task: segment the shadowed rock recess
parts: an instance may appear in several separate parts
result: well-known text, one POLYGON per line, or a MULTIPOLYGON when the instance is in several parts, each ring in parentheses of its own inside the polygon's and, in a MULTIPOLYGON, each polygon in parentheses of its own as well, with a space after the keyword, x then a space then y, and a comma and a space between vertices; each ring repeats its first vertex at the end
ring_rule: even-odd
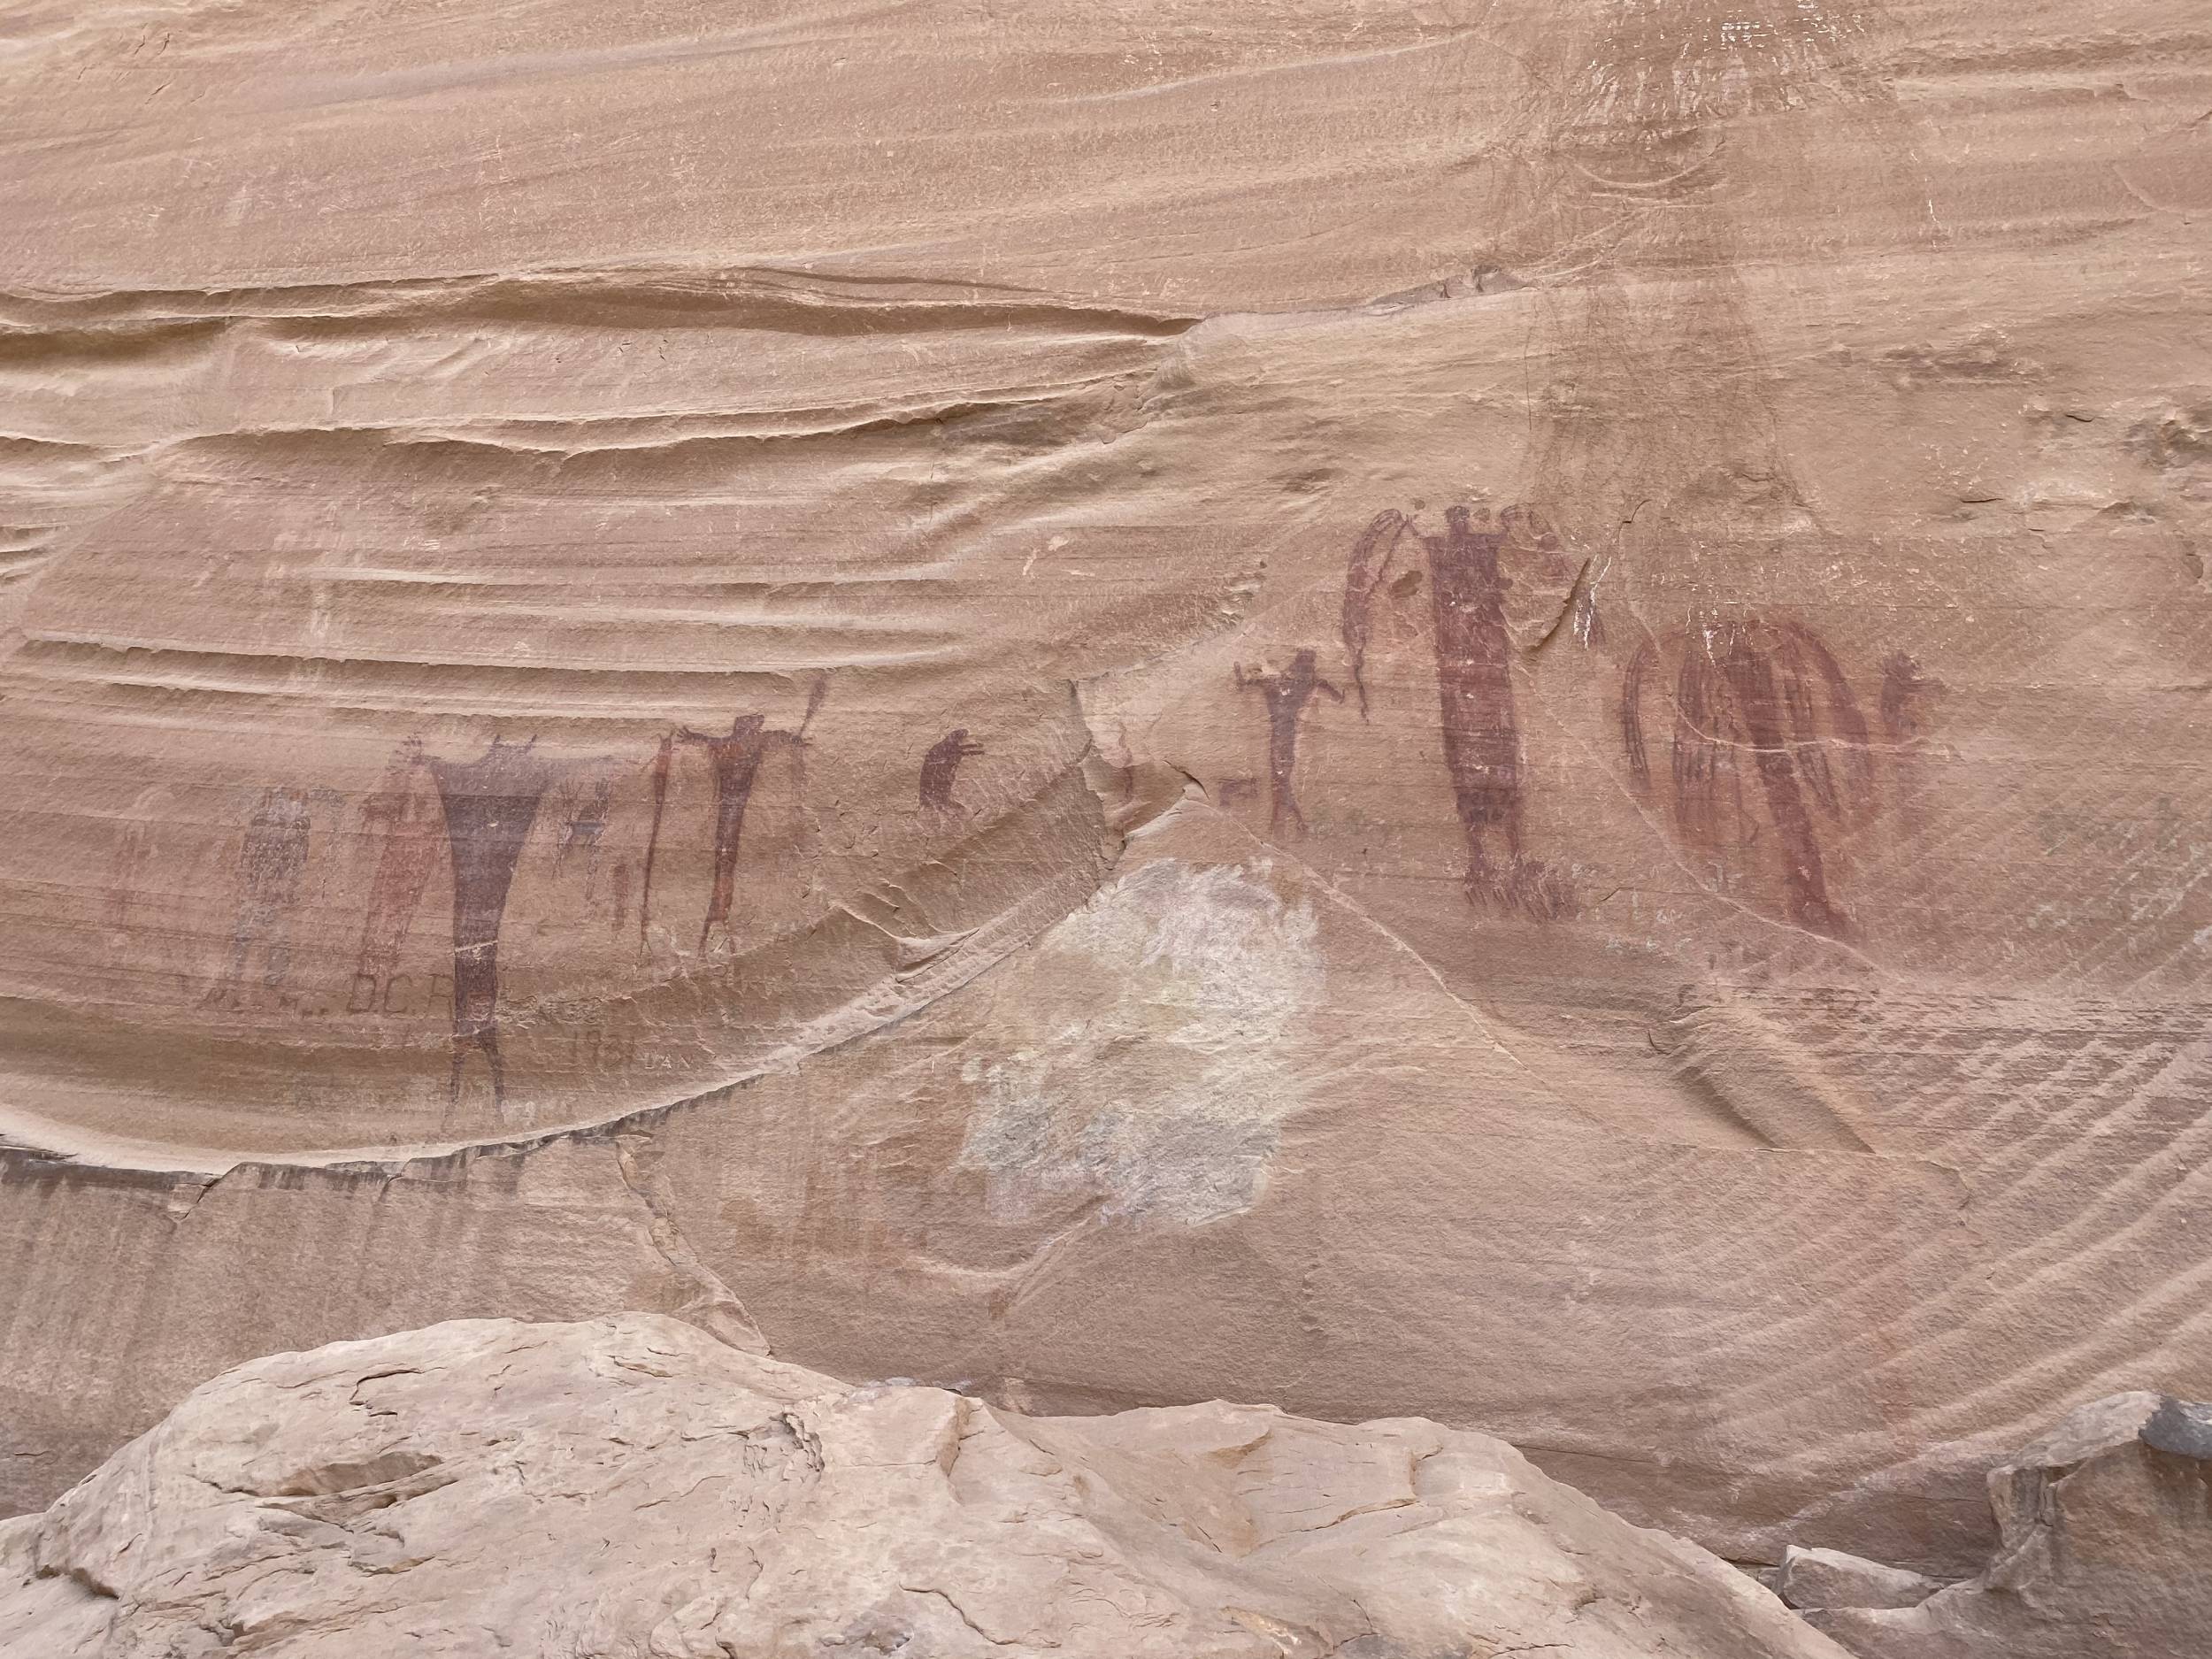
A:
POLYGON ((1402 1417, 1495 1435, 1624 1518, 1843 1596, 1970 1580, 1998 1546, 1987 1471, 2078 1407, 2131 1391, 2212 1398, 2212 34, 2201 0, 994 0, 28 1, 0 19, 0 1517, 40 1511, 213 1377, 257 1356, 467 1319, 677 1316, 739 1349, 851 1379, 907 1375, 1039 1421, 1228 1398, 1343 1424, 1402 1417))

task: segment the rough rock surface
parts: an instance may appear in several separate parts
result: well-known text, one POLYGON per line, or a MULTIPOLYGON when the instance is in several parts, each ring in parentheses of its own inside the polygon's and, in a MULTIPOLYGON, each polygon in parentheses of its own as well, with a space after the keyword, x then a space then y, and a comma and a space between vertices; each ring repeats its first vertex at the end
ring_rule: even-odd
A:
POLYGON ((1624 1511, 1765 1563, 1799 1539, 1955 1576, 1986 1554, 1985 1464, 2074 1403, 2212 1374, 2212 749, 2203 740, 2212 665, 2212 38, 2192 0, 1252 0, 588 3, 584 0, 30 0, 0 23, 9 164, 0 170, 0 1510, 39 1508, 198 1382, 252 1355, 472 1314, 684 1310, 825 1371, 964 1379, 1053 1411, 1233 1396, 1341 1420, 1395 1412, 1494 1430, 1624 1511))
POLYGON ((1982 1574, 1896 1610, 1834 1610, 1808 1616, 1865 1659, 2189 1659, 2212 1651, 2212 1407, 2138 1391, 2090 1403, 1990 1472, 1988 1487, 2001 1542, 1982 1574))
POLYGON ((209 1384, 47 1511, 0 1530, 0 1649, 29 1659, 193 1659, 221 1651, 290 1659, 533 1654, 547 1659, 779 1659, 856 1653, 930 1659, 1053 1654, 1065 1659, 1363 1659, 1540 1651, 1587 1659, 1842 1659, 1841 1652, 1736 1571, 1685 1540, 1633 1527, 1539 1472, 1502 1441, 1412 1419, 1347 1426, 1220 1403, 1073 1419, 1028 1418, 926 1386, 853 1386, 725 1347, 673 1318, 635 1315, 580 1324, 465 1323, 255 1362, 209 1384))
POLYGON ((1776 1577, 1775 1589, 1787 1605, 1801 1610, 1902 1608, 1916 1605, 1944 1587, 1940 1580, 1838 1551, 1794 1546, 1786 1549, 1776 1577))

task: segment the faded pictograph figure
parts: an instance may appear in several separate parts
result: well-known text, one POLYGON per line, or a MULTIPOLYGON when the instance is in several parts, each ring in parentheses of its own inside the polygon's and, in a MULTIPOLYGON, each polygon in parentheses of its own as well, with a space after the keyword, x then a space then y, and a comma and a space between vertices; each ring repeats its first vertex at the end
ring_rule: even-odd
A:
MULTIPOLYGON (((1686 846, 1728 867, 1767 870, 1782 918, 1813 933, 1840 939, 1853 927, 1835 889, 1835 834, 1871 817, 1877 803, 1868 727, 1850 683, 1832 651, 1814 632, 1793 620, 1722 616, 1644 642, 1624 670, 1621 712, 1623 739, 1632 780, 1640 794, 1663 793, 1674 833, 1686 846), (1648 716, 1671 714, 1665 772, 1654 773, 1648 716)), ((1911 697, 1901 695, 1895 716, 1901 721, 1911 697)))
POLYGON ((453 1030, 450 1090, 457 1102, 468 1054, 481 1053, 488 1067, 495 1104, 504 1102, 505 1074, 499 1046, 499 949, 501 925, 516 868, 555 771, 551 764, 534 753, 535 739, 517 746, 494 738, 484 756, 467 763, 434 759, 426 762, 436 781, 443 812, 453 875, 453 1030))
POLYGON ((649 949, 651 892, 673 760, 676 737, 672 733, 661 737, 651 767, 652 810, 641 879, 639 913, 639 949, 641 956, 649 949))
POLYGON ((726 735, 702 733, 686 726, 676 733, 678 741, 699 745, 705 749, 714 782, 713 875, 709 902, 699 936, 698 949, 703 952, 714 927, 727 929, 734 902, 735 875, 744 822, 762 763, 772 751, 786 749, 795 751, 805 741, 800 733, 766 727, 764 716, 737 716, 726 735))
POLYGON ((273 787, 263 791, 245 828, 239 856, 238 897, 228 957, 218 983, 205 1000, 214 1006, 236 1007, 256 956, 259 960, 258 985, 271 994, 280 990, 290 972, 291 920, 298 903, 311 851, 311 819, 305 795, 289 788, 273 787))
POLYGON ((1504 608, 1509 580, 1501 565, 1500 550, 1517 537, 1542 544, 1548 534, 1515 508, 1504 509, 1495 526, 1477 523, 1465 506, 1448 508, 1444 534, 1420 536, 1428 558, 1444 752, 1468 851, 1467 888, 1478 902, 1549 919, 1569 909, 1570 899, 1560 879, 1523 853, 1525 775, 1513 684, 1513 646, 1504 608))
POLYGON ((632 878, 630 864, 626 860, 617 862, 611 879, 612 903, 611 932, 620 933, 626 926, 628 918, 632 878))
POLYGON ((602 841, 610 820, 614 780, 603 774, 582 781, 569 803, 560 829, 555 854, 555 871, 563 874, 580 858, 583 865, 585 902, 588 905, 595 895, 596 873, 602 841))
POLYGON ((1409 538, 1425 554, 1442 749, 1466 850, 1464 886, 1471 901, 1482 907, 1553 920, 1573 907, 1565 879, 1527 854, 1525 841, 1526 774, 1515 688, 1516 645, 1508 614, 1509 553, 1556 588, 1571 573, 1548 527, 1532 512, 1509 506, 1493 519, 1488 509, 1447 508, 1440 534, 1423 531, 1405 514, 1389 510, 1371 520, 1348 560, 1342 630, 1347 653, 1364 705, 1364 664, 1371 634, 1371 611, 1382 593, 1409 601, 1421 587, 1420 572, 1403 571, 1385 588, 1385 578, 1401 545, 1409 538))
POLYGON ((654 809, 641 895, 641 941, 649 924, 650 885, 674 755, 679 746, 695 746, 704 749, 713 781, 713 872, 710 896, 697 945, 703 953, 717 926, 726 936, 735 897, 736 872, 745 819, 764 760, 776 751, 802 756, 807 741, 805 735, 826 692, 826 679, 817 681, 799 726, 788 731, 768 727, 763 715, 735 716, 727 733, 703 733, 686 726, 663 740, 653 767, 654 809))
POLYGON ((919 803, 924 810, 949 812, 959 809, 953 792, 956 773, 963 760, 985 754, 982 744, 971 742, 967 727, 953 728, 930 748, 924 757, 919 777, 919 803))
POLYGON ((1233 673, 1239 689, 1257 689, 1263 694, 1269 726, 1270 827, 1272 833, 1304 834, 1308 827, 1296 797, 1294 784, 1300 726, 1306 706, 1317 691, 1341 703, 1345 695, 1317 673, 1316 651, 1302 649, 1294 654, 1288 667, 1277 674, 1247 670, 1239 664, 1233 673))
POLYGON ((1909 654, 1895 651, 1883 661, 1884 680, 1878 705, 1885 734, 1893 744, 1909 744, 1919 736, 1929 699, 1942 688, 1939 682, 1924 672, 1918 662, 1909 654))
POLYGON ((444 810, 419 738, 410 737, 399 746, 376 790, 361 806, 365 845, 373 847, 375 858, 348 1007, 353 1012, 388 1011, 394 982, 400 972, 404 948, 426 889, 444 856, 444 810))
POLYGON ((169 813, 172 792, 166 785, 151 787, 139 793, 125 818, 109 869, 103 909, 111 949, 119 951, 130 949, 133 909, 142 894, 154 852, 156 828, 169 813))
POLYGON ((1804 211, 1807 177, 1827 179, 1854 204, 1849 214, 1804 212, 1801 235, 1835 238, 1836 257, 1862 257, 1870 247, 1941 243, 1913 124, 1880 66, 1900 41, 1895 19, 1857 0, 1617 0, 1555 14, 1532 9, 1503 42, 1528 77, 1528 96, 1505 113, 1494 154, 1498 232, 1488 256, 1544 290, 1528 360, 1552 365, 1531 408, 1532 442, 1517 494, 1553 511, 1570 543, 1604 564, 1617 557, 1678 565, 1687 551, 1816 535, 1770 390, 1778 380, 1761 318, 1768 303, 1743 274, 1758 269, 1778 219, 1804 211))

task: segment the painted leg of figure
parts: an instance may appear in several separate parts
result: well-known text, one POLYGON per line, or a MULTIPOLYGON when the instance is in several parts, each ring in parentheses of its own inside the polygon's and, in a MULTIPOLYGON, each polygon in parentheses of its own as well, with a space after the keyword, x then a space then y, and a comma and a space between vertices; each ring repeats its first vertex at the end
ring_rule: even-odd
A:
POLYGON ((670 776, 675 738, 672 734, 662 738, 652 768, 653 803, 648 844, 644 856, 640 894, 640 941, 641 953, 649 948, 649 933, 651 887, 670 776))

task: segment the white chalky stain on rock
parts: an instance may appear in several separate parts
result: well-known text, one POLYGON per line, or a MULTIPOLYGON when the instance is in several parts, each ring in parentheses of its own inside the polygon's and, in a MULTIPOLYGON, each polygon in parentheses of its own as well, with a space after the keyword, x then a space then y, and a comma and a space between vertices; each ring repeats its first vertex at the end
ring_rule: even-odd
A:
POLYGON ((1302 1016, 1324 1002, 1325 972, 1311 905, 1287 902, 1263 880, 1266 867, 1198 867, 1161 861, 1115 882, 1040 941, 1052 964, 1037 979, 1068 986, 1066 999, 1041 1012, 1037 1041, 1000 1059, 970 1059, 962 1075, 979 1093, 959 1162, 988 1172, 988 1202, 995 1215, 1020 1215, 1049 1194, 1096 1194, 1102 1213, 1191 1226, 1248 1209, 1257 1198, 1285 1118, 1301 1103, 1292 1057, 1302 1016))

